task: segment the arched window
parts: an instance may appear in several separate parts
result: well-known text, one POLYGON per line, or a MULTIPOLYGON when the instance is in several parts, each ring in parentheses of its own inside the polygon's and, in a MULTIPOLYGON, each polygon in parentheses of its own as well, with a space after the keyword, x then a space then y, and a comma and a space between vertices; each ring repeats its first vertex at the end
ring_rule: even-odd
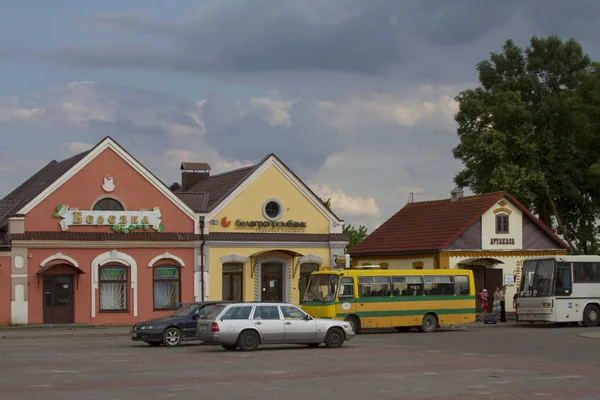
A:
POLYGON ((96 203, 93 208, 94 211, 124 211, 122 204, 118 201, 112 198, 103 198, 96 203))
POLYGON ((106 266, 99 269, 99 293, 100 311, 127 311, 127 284, 128 280, 127 273, 128 272, 127 268, 119 266, 106 266))
POLYGON ((180 268, 173 265, 160 265, 153 268, 153 281, 154 303, 154 310, 167 310, 176 309, 180 301, 181 296, 180 273, 180 268))

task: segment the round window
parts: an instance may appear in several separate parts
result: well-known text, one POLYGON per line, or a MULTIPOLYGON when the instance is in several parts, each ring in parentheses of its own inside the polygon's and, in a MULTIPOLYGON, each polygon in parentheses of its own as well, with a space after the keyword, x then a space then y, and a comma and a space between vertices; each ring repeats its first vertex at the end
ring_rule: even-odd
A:
POLYGON ((271 221, 275 221, 281 218, 283 207, 281 203, 276 199, 267 199, 263 204, 263 215, 266 219, 271 221))

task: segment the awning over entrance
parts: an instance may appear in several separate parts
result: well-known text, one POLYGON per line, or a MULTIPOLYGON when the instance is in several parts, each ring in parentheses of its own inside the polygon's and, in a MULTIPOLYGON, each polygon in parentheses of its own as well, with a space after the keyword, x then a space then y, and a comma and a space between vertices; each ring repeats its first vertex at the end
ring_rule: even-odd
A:
MULTIPOLYGON (((254 259, 254 261, 251 265, 251 276, 253 277, 255 273, 257 265, 258 259, 261 255, 269 253, 278 253, 285 254, 293 258, 305 256, 302 254, 291 250, 281 249, 269 249, 252 254, 250 257, 254 259)), ((294 267, 292 272, 292 276, 296 276, 296 270, 299 264, 298 262, 294 267)))
POLYGON ((45 265, 38 270, 36 274, 37 276, 37 287, 39 288, 42 275, 47 271, 56 266, 64 266, 72 268, 76 273, 77 278, 76 280, 77 284, 77 288, 78 288, 79 278, 81 274, 85 274, 85 272, 81 269, 80 268, 70 264, 66 263, 59 263, 55 264, 45 265))
POLYGON ((460 266, 472 266, 489 267, 493 267, 499 264, 503 264, 505 263, 495 258, 483 257, 477 257, 475 258, 469 258, 462 261, 457 264, 460 266))

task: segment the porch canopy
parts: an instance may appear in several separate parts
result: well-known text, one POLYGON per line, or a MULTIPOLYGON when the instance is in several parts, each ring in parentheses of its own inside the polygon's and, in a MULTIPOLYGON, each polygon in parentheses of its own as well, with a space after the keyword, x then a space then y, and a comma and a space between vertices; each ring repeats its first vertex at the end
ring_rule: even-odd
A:
POLYGON ((473 258, 469 258, 462 261, 458 263, 459 266, 464 267, 493 267, 499 264, 503 264, 505 263, 495 258, 485 257, 477 257, 473 258))

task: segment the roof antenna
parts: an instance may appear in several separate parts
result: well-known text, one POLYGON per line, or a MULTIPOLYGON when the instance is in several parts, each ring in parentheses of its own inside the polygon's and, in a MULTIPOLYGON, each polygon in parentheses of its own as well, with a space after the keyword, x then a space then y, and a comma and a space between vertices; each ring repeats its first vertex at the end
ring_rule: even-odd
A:
POLYGON ((421 194, 421 192, 410 192, 409 199, 407 203, 407 204, 410 203, 414 202, 414 195, 417 194, 421 194))

